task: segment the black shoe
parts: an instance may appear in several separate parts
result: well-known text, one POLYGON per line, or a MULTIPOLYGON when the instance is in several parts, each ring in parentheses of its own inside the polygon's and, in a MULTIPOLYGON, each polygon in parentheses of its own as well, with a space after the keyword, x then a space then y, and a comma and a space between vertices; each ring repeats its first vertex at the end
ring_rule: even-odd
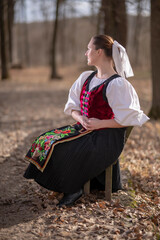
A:
POLYGON ((63 205, 68 206, 70 206, 77 200, 81 197, 83 192, 81 188, 78 192, 74 193, 70 194, 72 193, 65 193, 63 197, 57 205, 57 206, 62 207, 63 205))

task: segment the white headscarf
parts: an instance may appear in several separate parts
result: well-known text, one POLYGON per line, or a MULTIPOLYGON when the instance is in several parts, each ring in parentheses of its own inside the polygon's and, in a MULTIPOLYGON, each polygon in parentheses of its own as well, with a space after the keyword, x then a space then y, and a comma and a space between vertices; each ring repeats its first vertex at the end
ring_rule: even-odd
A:
POLYGON ((126 52, 126 49, 116 41, 114 41, 112 46, 112 50, 113 62, 114 60, 116 70, 119 75, 125 78, 129 77, 134 76, 132 68, 130 64, 130 62, 128 56, 126 52))

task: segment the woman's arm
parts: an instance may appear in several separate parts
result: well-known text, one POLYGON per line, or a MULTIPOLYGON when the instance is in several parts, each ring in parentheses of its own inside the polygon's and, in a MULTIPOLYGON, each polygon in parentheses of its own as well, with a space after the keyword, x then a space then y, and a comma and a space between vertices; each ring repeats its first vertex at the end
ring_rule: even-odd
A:
POLYGON ((82 116, 80 111, 72 110, 72 116, 76 121, 80 122, 83 127, 88 130, 93 130, 103 128, 122 128, 126 126, 123 126, 116 122, 114 119, 102 120, 95 118, 88 118, 84 116, 82 116))
POLYGON ((149 119, 143 112, 140 108, 140 105, 138 96, 133 86, 125 79, 121 77, 119 77, 110 82, 106 90, 106 95, 109 105, 110 106, 114 113, 114 118, 116 122, 125 126, 142 126, 145 122, 149 120, 149 119))
POLYGON ((71 114, 74 120, 75 120, 80 123, 81 123, 82 126, 87 129, 86 127, 89 119, 86 117, 81 115, 81 112, 76 110, 72 110, 71 114))
POLYGON ((87 130, 91 130, 103 128, 122 128, 126 126, 121 125, 113 119, 106 119, 102 120, 94 118, 90 118, 89 120, 88 118, 88 121, 86 125, 87 129, 87 130))

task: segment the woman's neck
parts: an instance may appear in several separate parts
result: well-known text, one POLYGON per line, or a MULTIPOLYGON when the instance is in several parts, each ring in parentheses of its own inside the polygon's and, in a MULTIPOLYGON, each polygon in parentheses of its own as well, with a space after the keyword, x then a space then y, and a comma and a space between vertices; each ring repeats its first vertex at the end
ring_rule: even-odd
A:
POLYGON ((99 78, 103 78, 101 79, 105 78, 108 78, 114 74, 116 74, 116 72, 113 68, 112 64, 103 64, 105 65, 96 66, 97 70, 97 74, 95 75, 99 78))

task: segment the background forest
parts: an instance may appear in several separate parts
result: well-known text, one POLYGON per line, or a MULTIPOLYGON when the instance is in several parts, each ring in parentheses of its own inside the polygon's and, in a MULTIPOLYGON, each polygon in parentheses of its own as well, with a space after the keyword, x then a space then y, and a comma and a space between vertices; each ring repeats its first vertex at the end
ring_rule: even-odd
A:
POLYGON ((5 240, 56 239, 82 239, 87 240, 102 239, 160 240, 160 179, 159 175, 160 163, 160 82, 159 78, 160 74, 160 0, 154 0, 9 0, 0 0, 0 147, 0 239, 5 240), (80 199, 74 207, 59 209, 55 206, 62 195, 42 188, 33 181, 27 181, 23 178, 23 174, 28 164, 23 159, 35 137, 48 130, 74 122, 62 112, 67 99, 69 88, 82 72, 91 68, 87 66, 85 54, 89 39, 96 34, 109 34, 124 46, 127 50, 135 76, 128 79, 137 91, 142 109, 146 114, 150 116, 151 120, 141 127, 134 127, 121 155, 120 162, 122 174, 123 190, 112 194, 112 202, 106 202, 103 191, 94 191, 80 199))
MULTIPOLYGON (((107 32, 121 42, 125 46, 126 46, 131 59, 132 64, 135 66, 143 67, 147 69, 150 68, 150 3, 148 0, 126 1, 106 1, 94 0, 90 1, 72 0, 58 0, 58 23, 56 31, 56 61, 61 65, 71 64, 76 62, 80 63, 84 61, 84 53, 86 49, 86 44, 93 35, 107 32), (89 8, 82 13, 83 8, 78 6, 83 3, 89 3, 83 6, 89 8), (109 17, 108 21, 105 21, 105 15, 109 17), (117 34, 119 31, 119 37, 117 34)), ((9 3, 9 17, 8 15, 9 32, 8 36, 9 42, 9 61, 12 66, 18 64, 26 67, 31 66, 40 66, 49 65, 52 52, 53 38, 56 14, 56 1, 48 0, 43 1, 11 0, 9 3)))

